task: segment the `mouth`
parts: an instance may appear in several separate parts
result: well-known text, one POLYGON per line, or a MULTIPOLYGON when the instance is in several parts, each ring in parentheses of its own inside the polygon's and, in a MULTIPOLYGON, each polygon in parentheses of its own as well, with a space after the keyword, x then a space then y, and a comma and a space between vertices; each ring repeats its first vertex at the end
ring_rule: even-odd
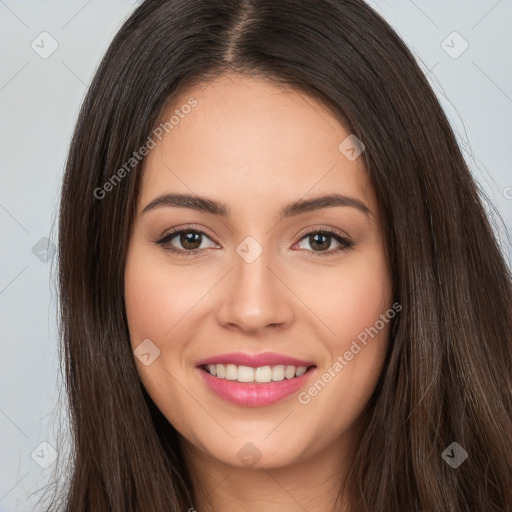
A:
POLYGON ((211 364, 207 365, 201 365, 200 368, 212 376, 221 379, 233 381, 240 383, 259 383, 280 382, 284 380, 289 380, 297 378, 314 369, 317 365, 304 366, 282 365, 276 365, 272 366, 268 365, 256 367, 242 365, 228 364, 211 364))
POLYGON ((238 353, 236 354, 227 354, 199 362, 196 368, 202 380, 215 395, 226 401, 239 406, 254 407, 268 406, 291 396, 305 386, 315 373, 317 366, 311 362, 271 353, 257 354, 238 353))

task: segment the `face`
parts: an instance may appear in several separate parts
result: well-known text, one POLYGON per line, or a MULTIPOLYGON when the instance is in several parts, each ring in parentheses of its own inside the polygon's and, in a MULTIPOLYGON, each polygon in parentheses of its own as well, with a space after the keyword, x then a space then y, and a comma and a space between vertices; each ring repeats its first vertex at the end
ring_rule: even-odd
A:
POLYGON ((156 144, 146 157, 139 205, 128 250, 125 277, 126 310, 134 355, 141 380, 156 405, 179 432, 184 443, 197 453, 233 466, 246 466, 257 460, 258 467, 279 467, 298 462, 352 441, 356 424, 375 387, 387 350, 390 319, 393 315, 391 283, 375 195, 354 142, 346 128, 322 104, 300 92, 278 88, 260 79, 227 74, 177 96, 164 114, 161 122, 172 121, 152 137, 156 144))

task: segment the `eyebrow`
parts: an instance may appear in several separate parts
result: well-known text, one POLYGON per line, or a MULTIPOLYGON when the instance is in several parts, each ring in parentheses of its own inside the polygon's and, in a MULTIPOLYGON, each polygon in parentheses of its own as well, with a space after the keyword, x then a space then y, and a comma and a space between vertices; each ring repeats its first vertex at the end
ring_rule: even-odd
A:
MULTIPOLYGON (((210 199, 203 197, 185 194, 168 193, 157 197, 147 204, 140 214, 162 207, 176 207, 187 208, 224 217, 230 216, 230 209, 226 204, 210 199)), ((337 207, 342 206, 355 208, 364 213, 369 214, 370 210, 363 202, 358 199, 338 194, 332 194, 306 200, 302 199, 289 204, 282 209, 280 213, 280 219, 295 216, 304 213, 330 207, 337 207)))

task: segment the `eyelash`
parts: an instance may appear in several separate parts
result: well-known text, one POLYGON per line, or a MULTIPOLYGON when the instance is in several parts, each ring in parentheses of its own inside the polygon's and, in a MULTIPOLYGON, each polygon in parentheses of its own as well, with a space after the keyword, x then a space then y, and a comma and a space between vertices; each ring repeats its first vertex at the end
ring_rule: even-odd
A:
MULTIPOLYGON (((323 258, 352 248, 356 244, 347 237, 341 236, 337 231, 330 229, 321 229, 317 228, 309 231, 302 235, 299 242, 306 238, 312 234, 319 234, 326 235, 335 239, 340 245, 340 247, 334 250, 324 251, 316 251, 306 250, 308 257, 316 258, 318 257, 323 258)), ((196 256, 206 249, 197 249, 191 250, 177 249, 167 244, 174 238, 182 233, 193 233, 203 235, 210 239, 212 239, 207 234, 200 230, 190 227, 185 227, 173 230, 159 240, 154 241, 154 243, 160 246, 165 250, 181 257, 196 256)))

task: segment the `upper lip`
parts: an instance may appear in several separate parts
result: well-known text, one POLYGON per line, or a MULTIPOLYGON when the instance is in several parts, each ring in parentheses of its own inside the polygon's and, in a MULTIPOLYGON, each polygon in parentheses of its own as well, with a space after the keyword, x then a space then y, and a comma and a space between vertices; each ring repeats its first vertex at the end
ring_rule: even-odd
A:
POLYGON ((301 367, 308 367, 314 365, 314 363, 310 361, 301 360, 288 356, 271 352, 267 352, 256 354, 245 352, 238 352, 236 353, 229 353, 210 357, 202 360, 197 363, 197 366, 201 366, 215 364, 234 364, 240 366, 240 365, 257 368, 255 367, 282 365, 301 367))

